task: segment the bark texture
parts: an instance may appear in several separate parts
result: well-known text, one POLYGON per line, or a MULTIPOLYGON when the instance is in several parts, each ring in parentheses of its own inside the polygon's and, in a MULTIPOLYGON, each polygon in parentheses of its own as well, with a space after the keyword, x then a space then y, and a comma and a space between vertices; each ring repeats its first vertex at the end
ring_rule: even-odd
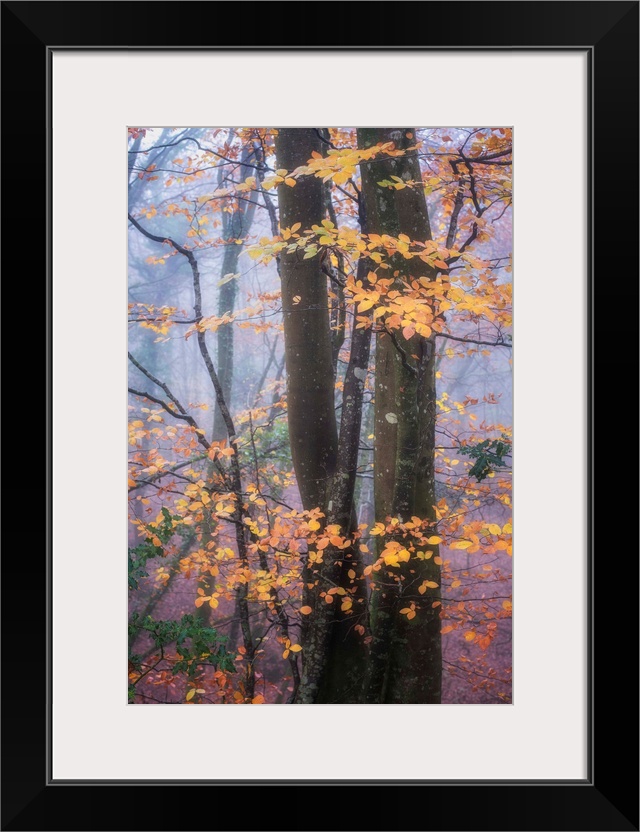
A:
MULTIPOLYGON (((326 523, 340 526, 340 536, 347 537, 353 528, 353 499, 360 432, 363 394, 369 355, 370 331, 353 330, 350 361, 346 373, 339 440, 336 422, 334 394, 337 332, 332 340, 327 279, 319 255, 305 260, 302 253, 283 253, 280 263, 287 377, 288 420, 293 462, 304 509, 322 508, 326 516, 326 523)), ((296 703, 360 701, 366 658, 364 641, 354 630, 354 625, 367 614, 358 552, 330 545, 323 551, 322 562, 305 568, 305 601, 314 611, 305 619, 301 636, 303 663, 296 703), (321 595, 334 586, 343 587, 348 595, 336 596, 329 605, 321 595), (355 613, 340 609, 345 596, 352 599, 355 613)), ((320 223, 329 209, 321 179, 304 176, 293 188, 281 184, 278 194, 281 228, 300 223, 303 232, 320 223)), ((277 168, 290 171, 307 162, 314 151, 322 153, 325 148, 319 129, 280 129, 276 138, 277 168)))
MULTIPOLYGON (((381 327, 376 336, 375 417, 375 500, 376 520, 383 521, 389 516, 407 520, 414 516, 435 522, 434 456, 436 395, 433 340, 416 335, 407 341, 400 332, 390 334, 381 327)), ((432 609, 432 603, 440 598, 440 568, 435 562, 438 546, 428 546, 433 553, 429 560, 412 559, 397 569, 382 568, 377 574, 371 601, 372 646, 366 696, 367 702, 414 703, 436 703, 440 701, 441 679, 441 642, 438 609, 432 609), (418 614, 411 621, 399 612, 412 603, 419 607, 418 614), (439 588, 419 594, 418 588, 425 579, 437 583, 439 588)), ((397 236, 402 233, 415 240, 424 242, 432 238, 423 189, 410 187, 397 191, 377 184, 396 175, 406 181, 421 181, 418 158, 410 154, 395 158, 382 155, 362 164, 362 191, 369 232, 397 236)), ((411 128, 373 129, 358 130, 359 143, 363 148, 391 140, 397 148, 405 149, 414 143, 415 130, 411 128)), ((397 289, 402 290, 401 280, 424 276, 431 279, 435 276, 420 259, 395 258, 390 266, 399 272, 397 289)))
MULTIPOLYGON (((325 507, 327 488, 335 471, 337 443, 331 337, 329 323, 327 279, 322 270, 319 255, 305 260, 300 252, 284 253, 280 260, 287 383, 288 422, 293 463, 304 508, 325 507)), ((315 177, 304 177, 292 188, 283 184, 277 188, 281 227, 289 227, 299 221, 303 232, 323 219, 323 197, 321 180, 315 177)), ((322 152, 322 143, 317 130, 310 128, 280 128, 275 141, 278 167, 290 171, 307 162, 313 151, 322 152)))

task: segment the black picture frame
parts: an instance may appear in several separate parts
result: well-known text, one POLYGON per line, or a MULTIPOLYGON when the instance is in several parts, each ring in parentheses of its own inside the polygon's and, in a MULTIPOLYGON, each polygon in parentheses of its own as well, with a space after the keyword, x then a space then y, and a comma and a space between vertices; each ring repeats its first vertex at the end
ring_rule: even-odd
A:
MULTIPOLYGON (((637 438, 622 439, 611 423, 608 382, 595 383, 596 360, 626 363, 638 350, 619 345, 637 330, 638 157, 638 2, 577 2, 490 2, 340 3, 340 28, 330 45, 314 29, 314 11, 327 3, 295 4, 303 26, 269 31, 266 21, 275 19, 283 3, 155 2, 2 2, 3 207, 5 276, 16 296, 6 303, 7 318, 38 302, 30 286, 38 286, 46 313, 34 333, 46 331, 38 378, 47 393, 45 408, 20 408, 20 399, 34 386, 33 367, 26 387, 24 362, 15 361, 16 343, 13 339, 5 379, 6 388, 21 393, 9 406, 11 429, 21 431, 17 460, 24 457, 23 440, 31 444, 39 494, 28 511, 47 518, 43 536, 31 544, 28 563, 15 551, 14 534, 31 521, 24 510, 4 522, 12 537, 2 557, 4 615, 2 665, 4 672, 2 830, 163 830, 189 828, 243 829, 564 830, 638 830, 637 662, 638 642, 635 506, 617 478, 621 467, 628 464, 635 484, 638 466, 628 462, 629 449, 637 449, 637 438), (221 9, 255 24, 235 28, 246 39, 238 49, 488 49, 533 50, 580 49, 588 52, 590 79, 590 133, 589 374, 589 564, 590 729, 588 733, 589 772, 586 781, 502 781, 477 779, 473 781, 235 781, 55 781, 50 778, 50 698, 51 446, 51 402, 51 250, 50 171, 51 55, 57 49, 224 49, 231 44, 217 39, 221 9), (379 25, 379 14, 396 14, 407 6, 420 25, 410 30, 379 25), (48 231, 25 240, 25 213, 48 231), (31 295, 25 299, 12 275, 27 273, 31 295), (21 146, 30 149, 24 165, 15 163, 21 146), (170 12, 186 23, 169 26, 170 12), (393 789, 383 798, 373 790, 380 788, 393 789), (18 195, 28 193, 28 208, 18 195), (617 504, 627 519, 618 519, 617 504)), ((8 504, 18 502, 13 464, 9 462, 8 504)), ((567 164, 567 180, 556 195, 559 200, 576 172, 567 164)))

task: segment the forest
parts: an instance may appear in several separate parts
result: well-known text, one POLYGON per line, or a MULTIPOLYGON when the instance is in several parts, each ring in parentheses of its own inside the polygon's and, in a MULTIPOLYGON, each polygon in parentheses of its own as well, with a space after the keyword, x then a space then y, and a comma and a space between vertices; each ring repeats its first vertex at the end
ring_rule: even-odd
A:
POLYGON ((127 139, 128 215, 128 701, 132 704, 508 704, 512 702, 512 130, 507 127, 129 127, 127 139))

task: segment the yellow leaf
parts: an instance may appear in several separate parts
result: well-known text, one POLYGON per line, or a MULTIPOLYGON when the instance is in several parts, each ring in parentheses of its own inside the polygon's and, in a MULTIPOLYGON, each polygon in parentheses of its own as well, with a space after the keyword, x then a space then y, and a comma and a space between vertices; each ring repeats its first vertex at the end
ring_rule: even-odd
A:
POLYGON ((296 184, 296 180, 292 178, 288 177, 289 178, 285 178, 284 183, 288 186, 293 188, 296 184))
POLYGON ((305 606, 301 607, 300 612, 301 614, 306 615, 310 615, 313 611, 311 607, 307 605, 308 606, 305 606))
POLYGON ((311 520, 308 524, 310 530, 315 531, 319 529, 320 529, 320 524, 319 522, 315 520, 311 520))
POLYGON ((442 538, 438 536, 432 536, 427 539, 427 543, 431 545, 437 545, 441 543, 442 542, 442 538))
POLYGON ((475 637, 475 631, 471 630, 466 632, 464 636, 465 640, 469 642, 472 641, 475 637))
POLYGON ((501 529, 499 525, 495 524, 491 524, 487 526, 488 531, 493 535, 498 535, 501 533, 501 529))
POLYGON ((190 689, 192 690, 189 690, 186 696, 186 700, 188 701, 192 699, 195 695, 196 691, 195 689, 190 689))
POLYGON ((472 541, 465 540, 461 540, 451 544, 450 548, 455 549, 461 550, 465 550, 473 545, 472 541))
POLYGON ((503 600, 502 605, 503 609, 507 610, 511 610, 512 608, 512 602, 508 600, 503 600))
POLYGON ((291 652, 300 652, 302 649, 301 645, 297 644, 293 644, 289 648, 291 652))
POLYGON ((265 703, 265 699, 263 695, 260 694, 255 696, 252 700, 252 704, 261 704, 265 703))
POLYGON ((433 581, 427 580, 428 581, 424 581, 424 585, 429 588, 433 589, 438 588, 439 584, 433 581))
POLYGON ((354 579, 356 578, 356 574, 355 570, 351 569, 349 569, 348 572, 348 577, 353 580, 354 579))

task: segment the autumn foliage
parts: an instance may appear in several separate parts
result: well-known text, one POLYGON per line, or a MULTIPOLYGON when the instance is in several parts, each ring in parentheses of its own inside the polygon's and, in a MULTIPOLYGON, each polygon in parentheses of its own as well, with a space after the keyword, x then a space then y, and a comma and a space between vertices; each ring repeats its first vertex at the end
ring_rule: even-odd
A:
POLYGON ((339 128, 129 129, 129 702, 142 703, 485 702, 511 702, 512 427, 511 414, 512 284, 511 280, 512 138, 508 128, 370 129, 339 128))

